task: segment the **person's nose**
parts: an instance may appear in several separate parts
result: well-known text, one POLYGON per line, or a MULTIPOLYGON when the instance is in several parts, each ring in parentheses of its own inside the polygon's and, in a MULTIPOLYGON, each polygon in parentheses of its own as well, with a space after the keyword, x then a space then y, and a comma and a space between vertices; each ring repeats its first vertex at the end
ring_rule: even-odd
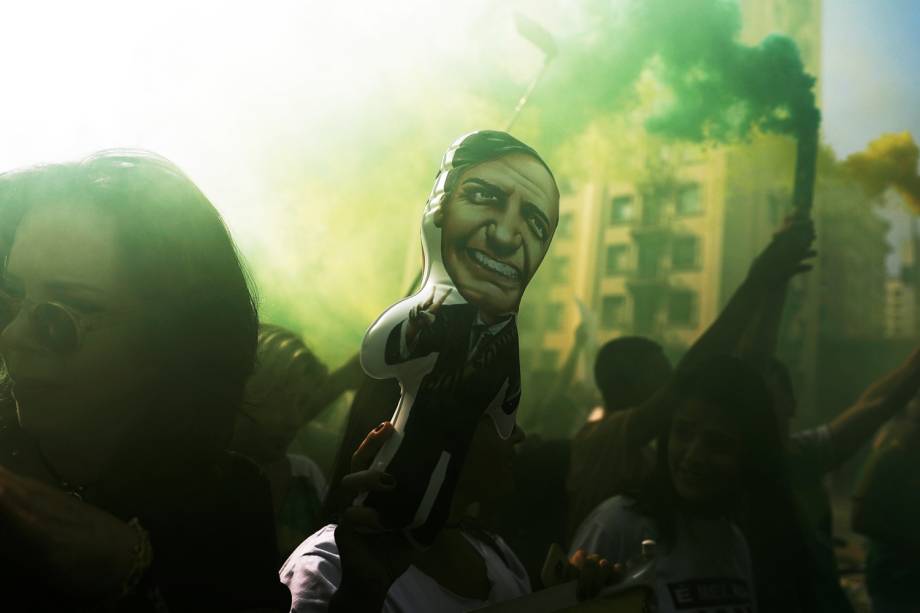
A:
POLYGON ((499 255, 508 255, 514 253, 522 246, 523 242, 521 223, 517 203, 511 201, 508 206, 504 207, 498 214, 489 227, 487 235, 491 248, 499 255))

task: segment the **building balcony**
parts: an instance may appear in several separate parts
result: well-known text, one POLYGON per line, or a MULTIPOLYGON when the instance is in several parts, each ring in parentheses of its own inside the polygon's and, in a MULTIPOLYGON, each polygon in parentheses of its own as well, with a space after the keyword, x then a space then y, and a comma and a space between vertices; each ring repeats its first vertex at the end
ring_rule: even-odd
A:
POLYGON ((642 288, 650 288, 664 290, 670 286, 669 275, 669 271, 661 266, 653 270, 647 269, 636 269, 626 274, 626 283, 627 287, 631 292, 642 288))
POLYGON ((634 240, 639 240, 644 237, 659 236, 665 237, 672 232, 673 220, 673 216, 664 211, 657 210, 645 211, 636 219, 630 228, 630 233, 634 240))

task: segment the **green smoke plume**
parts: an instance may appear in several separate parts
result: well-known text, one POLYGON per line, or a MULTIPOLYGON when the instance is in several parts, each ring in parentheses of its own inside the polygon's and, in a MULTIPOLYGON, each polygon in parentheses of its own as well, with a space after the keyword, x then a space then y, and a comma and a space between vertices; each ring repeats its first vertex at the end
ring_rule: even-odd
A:
POLYGON ((598 115, 619 110, 635 98, 634 86, 646 70, 668 91, 670 101, 657 109, 646 125, 648 131, 679 140, 724 142, 746 137, 752 130, 797 135, 815 128, 819 120, 813 89, 815 79, 806 72, 794 41, 787 37, 773 34, 754 47, 740 43, 741 17, 737 3, 723 0, 641 0, 619 11, 612 5, 593 2, 585 6, 589 24, 588 31, 561 44, 559 57, 538 97, 545 142, 556 143, 579 131, 598 115))

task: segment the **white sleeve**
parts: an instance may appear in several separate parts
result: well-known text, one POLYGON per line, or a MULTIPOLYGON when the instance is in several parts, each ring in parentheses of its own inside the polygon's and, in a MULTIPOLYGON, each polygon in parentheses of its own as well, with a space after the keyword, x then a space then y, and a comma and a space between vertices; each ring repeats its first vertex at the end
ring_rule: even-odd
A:
POLYGON ((291 555, 279 571, 280 580, 288 587, 291 594, 291 613, 317 613, 326 612, 332 597, 341 582, 341 564, 334 536, 335 525, 327 525, 306 539, 291 555))

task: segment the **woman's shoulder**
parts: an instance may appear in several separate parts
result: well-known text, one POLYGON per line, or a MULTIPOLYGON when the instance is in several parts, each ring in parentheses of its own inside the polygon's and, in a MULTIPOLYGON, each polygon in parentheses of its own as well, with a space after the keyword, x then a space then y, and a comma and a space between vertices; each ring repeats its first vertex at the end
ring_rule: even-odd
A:
POLYGON ((295 566, 303 563, 302 559, 311 556, 320 556, 326 559, 339 561, 339 554, 334 535, 335 535, 336 524, 328 524, 315 532, 304 540, 291 554, 285 562, 281 569, 282 575, 285 571, 285 568, 295 566))

